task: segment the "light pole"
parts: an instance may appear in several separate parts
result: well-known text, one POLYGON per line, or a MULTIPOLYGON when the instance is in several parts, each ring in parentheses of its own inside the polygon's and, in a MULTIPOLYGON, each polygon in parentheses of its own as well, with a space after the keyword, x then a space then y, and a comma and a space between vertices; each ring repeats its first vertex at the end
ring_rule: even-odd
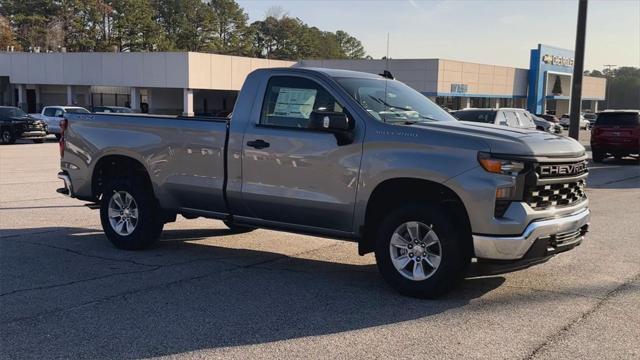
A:
POLYGON ((579 0, 575 52, 575 60, 573 72, 573 81, 571 95, 570 122, 569 136, 577 140, 579 136, 581 103, 583 73, 584 69, 584 55, 586 31, 587 10, 588 0, 579 0))
POLYGON ((606 64, 602 66, 606 68, 609 71, 605 71, 605 75, 607 83, 606 86, 606 95, 605 93, 606 101, 606 106, 607 110, 609 108, 610 88, 610 79, 611 69, 617 66, 618 65, 612 64, 606 64))

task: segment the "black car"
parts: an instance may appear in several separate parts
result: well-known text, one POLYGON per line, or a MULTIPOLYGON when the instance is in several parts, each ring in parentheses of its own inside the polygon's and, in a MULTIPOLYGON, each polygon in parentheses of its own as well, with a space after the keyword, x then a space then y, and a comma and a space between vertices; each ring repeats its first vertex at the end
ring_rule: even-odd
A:
POLYGON ((31 140, 37 143, 43 142, 47 133, 47 126, 43 121, 32 118, 20 108, 14 107, 0 106, 0 143, 5 144, 13 144, 17 139, 27 140, 31 140))
POLYGON ((111 106, 94 106, 91 110, 95 113, 133 113, 132 109, 128 108, 129 107, 111 106))

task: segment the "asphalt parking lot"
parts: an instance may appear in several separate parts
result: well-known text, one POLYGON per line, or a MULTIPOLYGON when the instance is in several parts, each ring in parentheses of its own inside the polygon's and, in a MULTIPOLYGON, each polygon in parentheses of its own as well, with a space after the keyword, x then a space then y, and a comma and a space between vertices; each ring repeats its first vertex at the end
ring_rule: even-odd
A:
POLYGON ((57 194, 58 148, 54 141, 43 144, 18 144, 0 147, 0 359, 33 358, 134 358, 167 356, 185 358, 444 358, 511 359, 640 358, 640 167, 632 159, 592 165, 587 187, 592 209, 591 231, 582 245, 537 267, 505 275, 466 279, 458 289, 439 300, 419 300, 400 296, 387 286, 377 272, 372 255, 359 257, 354 243, 262 230, 244 234, 231 234, 221 222, 205 219, 179 220, 166 226, 160 243, 149 251, 131 252, 114 249, 102 234, 97 211, 57 194))

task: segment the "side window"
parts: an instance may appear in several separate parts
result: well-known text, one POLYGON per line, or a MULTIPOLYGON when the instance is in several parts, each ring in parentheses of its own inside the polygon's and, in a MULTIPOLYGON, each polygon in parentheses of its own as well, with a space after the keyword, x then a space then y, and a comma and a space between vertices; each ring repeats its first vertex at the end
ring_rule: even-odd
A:
POLYGON ((47 116, 51 117, 54 116, 55 112, 55 109, 53 108, 46 108, 44 111, 44 115, 47 116))
POLYGON ((504 111, 505 119, 506 117, 507 126, 514 127, 520 127, 518 120, 514 112, 512 111, 504 111))
POLYGON ((57 117, 61 117, 63 114, 63 110, 61 109, 55 109, 54 115, 52 116, 57 117))
POLYGON ((260 124, 296 128, 307 128, 309 125, 309 120, 312 112, 343 112, 343 108, 338 103, 322 86, 311 80, 299 77, 285 76, 278 76, 271 78, 268 84, 262 108, 260 120, 260 124))

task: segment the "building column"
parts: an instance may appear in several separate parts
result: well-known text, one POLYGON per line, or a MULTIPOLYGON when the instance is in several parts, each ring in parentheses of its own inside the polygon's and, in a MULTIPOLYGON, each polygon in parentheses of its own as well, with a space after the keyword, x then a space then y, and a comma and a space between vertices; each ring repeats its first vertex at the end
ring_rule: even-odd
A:
POLYGON ((598 100, 592 100, 592 107, 591 107, 594 113, 597 113, 598 111, 598 100))
POLYGON ((67 85, 66 89, 67 99, 66 104, 67 106, 71 106, 74 105, 73 102, 74 97, 73 90, 73 86, 71 85, 67 85))
POLYGON ((471 108, 471 98, 469 97, 467 97, 466 100, 465 108, 471 108))
POLYGON ((17 84, 18 98, 16 106, 24 110, 25 111, 27 111, 26 96, 26 89, 24 84, 17 84))
POLYGON ((185 88, 183 90, 183 111, 182 115, 185 116, 193 116, 194 114, 193 92, 193 89, 189 89, 185 88))
POLYGON ((152 114, 153 105, 153 101, 152 88, 148 88, 147 91, 147 110, 149 114, 152 114))
POLYGON ((500 108, 500 98, 496 98, 495 104, 495 108, 498 109, 500 108))
POLYGON ((130 90, 130 108, 135 112, 140 112, 140 93, 139 88, 135 87, 131 87, 130 90))
POLYGON ((39 85, 35 85, 35 96, 36 108, 36 112, 40 112, 41 108, 42 108, 41 99, 41 92, 40 87, 39 85))

